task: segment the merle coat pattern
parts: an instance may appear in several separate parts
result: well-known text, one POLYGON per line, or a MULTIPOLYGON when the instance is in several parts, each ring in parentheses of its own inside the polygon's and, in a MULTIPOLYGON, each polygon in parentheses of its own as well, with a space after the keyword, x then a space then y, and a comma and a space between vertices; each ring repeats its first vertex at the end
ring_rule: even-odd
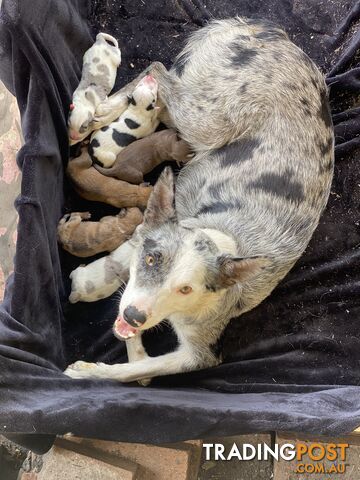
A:
MULTIPOLYGON (((172 173, 165 169, 151 196, 143 224, 129 244, 133 249, 132 257, 121 259, 122 266, 129 265, 130 277, 119 307, 119 316, 114 325, 114 334, 127 340, 130 363, 118 365, 76 363, 67 370, 68 375, 78 378, 87 377, 112 378, 121 381, 139 380, 146 383, 150 377, 198 369, 218 364, 221 360, 214 346, 231 318, 252 309, 267 297, 304 251, 317 225, 328 198, 333 172, 333 131, 324 79, 310 59, 288 39, 284 32, 270 23, 236 18, 214 22, 194 33, 168 73, 160 63, 153 64, 150 71, 159 82, 159 95, 165 106, 162 116, 168 127, 177 127, 181 137, 195 150, 195 156, 182 170, 177 180, 174 196, 172 173), (140 332, 157 324, 167 317, 180 339, 177 351, 155 358, 148 358, 141 344, 140 332)), ((113 105, 123 97, 121 90, 112 101, 113 105)))

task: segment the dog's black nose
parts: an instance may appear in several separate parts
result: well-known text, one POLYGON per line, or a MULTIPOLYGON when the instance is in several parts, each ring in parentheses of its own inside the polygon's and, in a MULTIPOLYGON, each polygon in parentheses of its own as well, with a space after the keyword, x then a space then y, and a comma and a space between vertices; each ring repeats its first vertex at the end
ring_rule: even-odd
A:
POLYGON ((125 321, 135 328, 139 327, 145 323, 146 321, 146 316, 145 312, 139 311, 136 307, 130 305, 130 306, 126 307, 123 314, 125 321))

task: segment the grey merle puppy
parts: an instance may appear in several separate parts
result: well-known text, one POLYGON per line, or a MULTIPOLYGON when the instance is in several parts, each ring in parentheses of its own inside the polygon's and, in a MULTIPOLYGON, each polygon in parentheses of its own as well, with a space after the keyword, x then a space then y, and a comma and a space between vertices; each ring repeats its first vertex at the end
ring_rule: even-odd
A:
POLYGON ((216 365, 221 361, 213 348, 230 319, 252 309, 267 297, 304 251, 317 225, 328 198, 333 172, 333 131, 324 79, 310 59, 290 41, 282 30, 269 23, 239 18, 212 22, 192 35, 169 72, 159 63, 152 65, 151 72, 159 83, 159 93, 165 107, 162 114, 168 126, 177 128, 181 137, 190 144, 196 154, 180 173, 174 193, 173 175, 169 169, 163 172, 150 199, 144 222, 130 242, 134 253, 129 257, 122 254, 122 248, 128 252, 128 245, 119 248, 114 257, 122 266, 129 264, 130 277, 121 301, 114 331, 116 335, 127 340, 129 363, 112 365, 77 362, 68 368, 67 374, 75 378, 94 377, 146 383, 150 377, 200 369, 216 365), (148 357, 141 343, 141 332, 158 324, 167 318, 178 336, 179 346, 176 351, 154 358, 148 357))

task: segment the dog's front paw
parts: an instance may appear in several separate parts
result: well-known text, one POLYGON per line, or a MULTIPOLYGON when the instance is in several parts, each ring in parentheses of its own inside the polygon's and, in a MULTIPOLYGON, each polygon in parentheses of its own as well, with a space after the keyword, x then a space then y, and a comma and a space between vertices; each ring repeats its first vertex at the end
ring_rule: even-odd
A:
POLYGON ((90 363, 82 361, 78 361, 68 367, 64 372, 64 374, 74 379, 94 378, 114 380, 122 382, 130 382, 137 381, 140 385, 145 386, 149 385, 151 378, 147 378, 140 380, 139 377, 134 370, 133 364, 125 363, 127 364, 122 364, 110 365, 102 363, 90 363))
POLYGON ((89 378, 95 376, 94 374, 98 366, 96 363, 91 363, 82 361, 78 361, 73 364, 69 365, 67 369, 64 372, 64 374, 72 378, 78 379, 83 378, 89 378))

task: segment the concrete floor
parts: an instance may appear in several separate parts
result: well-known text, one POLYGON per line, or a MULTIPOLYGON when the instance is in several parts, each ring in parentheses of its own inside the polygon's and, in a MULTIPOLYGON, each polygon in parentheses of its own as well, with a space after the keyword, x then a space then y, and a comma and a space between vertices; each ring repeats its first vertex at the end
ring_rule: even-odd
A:
POLYGON ((299 437, 292 435, 282 435, 254 434, 232 437, 207 439, 205 443, 220 443, 225 446, 226 455, 234 443, 241 449, 243 444, 249 444, 255 447, 264 443, 274 449, 274 442, 280 445, 287 444, 316 445, 317 449, 328 449, 329 443, 347 445, 345 461, 330 461, 325 459, 317 462, 311 460, 306 453, 301 461, 295 460, 290 461, 262 460, 240 461, 235 458, 229 461, 206 460, 202 441, 194 441, 156 446, 150 445, 119 443, 69 437, 56 440, 55 445, 48 453, 41 457, 18 447, 0 437, 0 480, 62 480, 66 478, 81 480, 265 480, 360 480, 360 436, 356 435, 340 438, 319 438, 299 437), (323 467, 325 474, 298 472, 302 468, 310 469, 317 465, 323 467), (345 469, 343 473, 326 473, 341 466, 345 469), (22 461, 23 465, 19 471, 22 461))

